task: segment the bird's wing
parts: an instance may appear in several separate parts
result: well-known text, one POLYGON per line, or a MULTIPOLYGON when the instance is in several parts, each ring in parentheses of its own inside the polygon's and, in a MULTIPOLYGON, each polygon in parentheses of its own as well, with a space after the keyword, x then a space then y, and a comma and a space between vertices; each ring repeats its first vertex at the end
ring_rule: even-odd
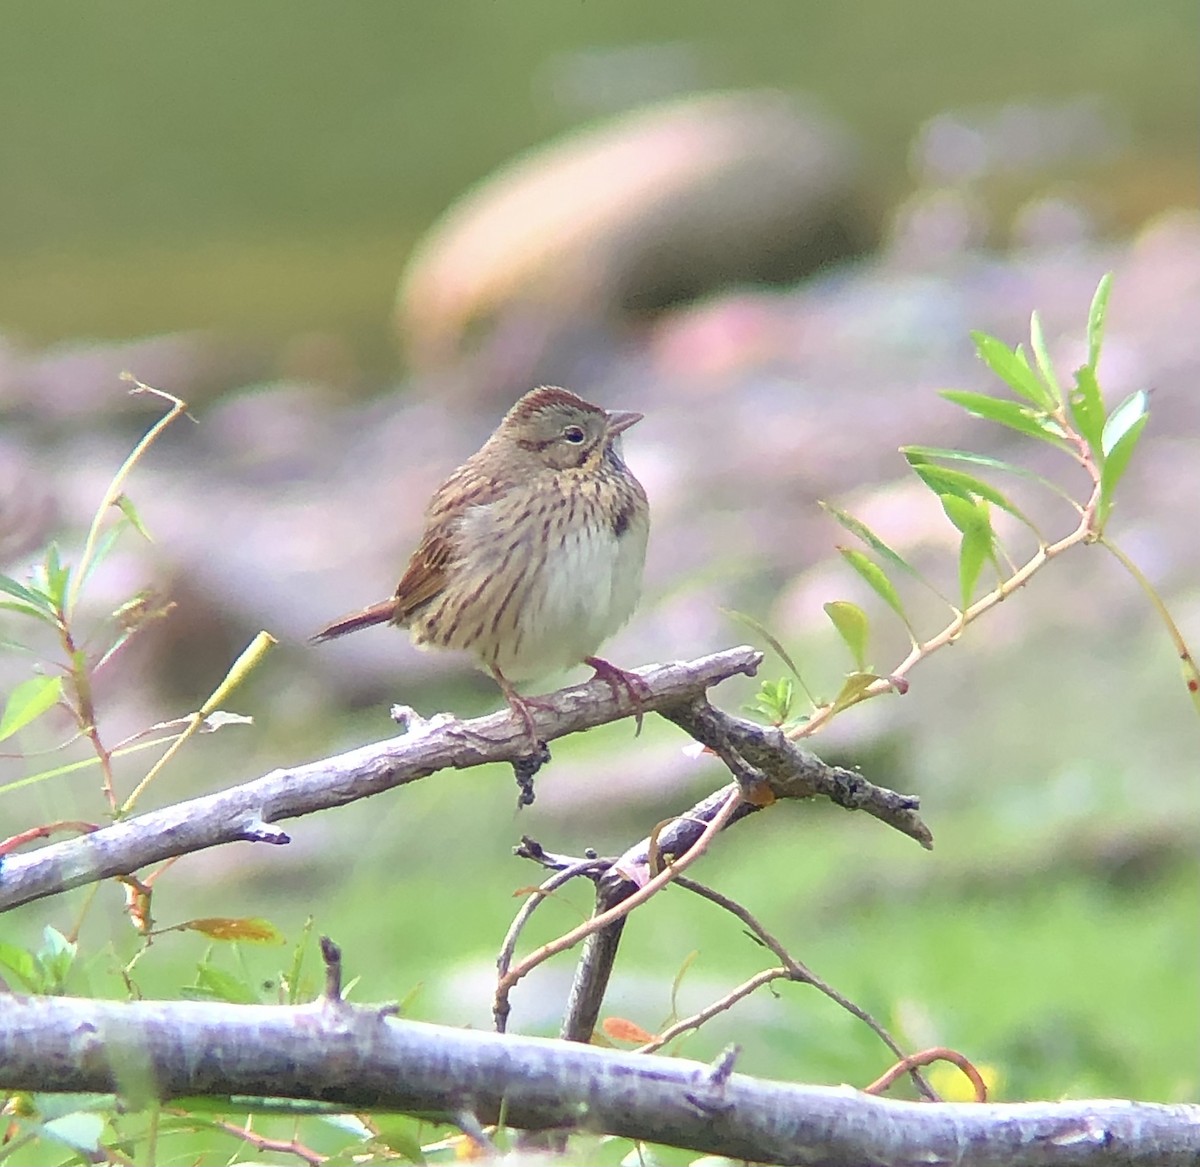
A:
POLYGON ((427 526, 421 540, 411 557, 395 592, 395 612, 392 618, 394 623, 405 624, 415 611, 438 595, 446 587, 449 571, 457 555, 457 539, 461 518, 469 508, 491 502, 503 495, 508 485, 481 471, 469 460, 435 492, 426 513, 427 526))

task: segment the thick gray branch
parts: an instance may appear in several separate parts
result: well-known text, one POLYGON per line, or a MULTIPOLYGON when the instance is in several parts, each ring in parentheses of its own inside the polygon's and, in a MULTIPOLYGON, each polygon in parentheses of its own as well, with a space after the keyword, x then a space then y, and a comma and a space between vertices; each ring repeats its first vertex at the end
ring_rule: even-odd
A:
MULTIPOLYGON (((0 911, 110 876, 131 874, 152 862, 236 841, 288 844, 289 835, 270 824, 352 802, 425 777, 445 768, 463 769, 491 762, 516 761, 528 749, 525 731, 507 711, 465 722, 444 714, 416 724, 404 735, 295 768, 279 769, 248 783, 119 822, 83 836, 3 859, 0 868, 0 911)), ((657 665, 638 671, 647 685, 642 707, 649 712, 679 703, 736 674, 753 675, 762 657, 756 649, 739 647, 692 661, 657 665)), ((533 711, 540 735, 548 741, 632 715, 627 702, 619 706, 608 683, 598 679, 542 697, 533 711)))
MULTIPOLYGON (((0 911, 108 877, 131 874, 154 862, 236 841, 287 844, 290 836, 272 824, 368 797, 449 768, 466 768, 490 762, 519 760, 528 745, 524 731, 507 711, 465 722, 444 714, 415 724, 404 735, 299 767, 276 770, 248 783, 132 818, 33 852, 0 857, 0 911)), ((641 707, 668 716, 716 751, 738 773, 746 768, 737 750, 765 772, 776 797, 808 797, 818 793, 863 810, 926 842, 929 834, 914 813, 915 799, 875 787, 856 775, 827 765, 787 742, 781 734, 717 712, 702 697, 707 688, 737 674, 754 675, 762 654, 741 646, 692 661, 652 666, 638 671, 646 686, 641 707)), ((533 711, 540 735, 548 741, 632 715, 627 703, 619 704, 607 682, 597 679, 542 697, 533 711)))
POLYGON ((1182 1167, 1200 1159, 1200 1106, 1107 1101, 994 1105, 909 1103, 876 1098, 849 1088, 814 1087, 759 1080, 682 1059, 639 1055, 541 1039, 466 1031, 395 1019, 380 1011, 326 1001, 295 1008, 192 1002, 111 1002, 0 996, 0 1089, 81 1092, 118 1092, 124 1083, 150 1083, 163 1098, 202 1094, 312 1098, 352 1109, 387 1108, 448 1120, 466 1108, 486 1122, 495 1120, 504 1099, 508 1124, 522 1129, 581 1128, 759 1162, 830 1165, 955 1164, 964 1167, 1111 1164, 1182 1167))
POLYGON ((675 706, 662 709, 662 714, 721 757, 740 781, 750 777, 761 782, 777 799, 822 796, 847 809, 865 811, 927 847, 932 849, 932 834, 918 815, 919 799, 876 786, 851 770, 830 766, 793 742, 778 728, 760 725, 728 714, 711 706, 700 693, 675 706))

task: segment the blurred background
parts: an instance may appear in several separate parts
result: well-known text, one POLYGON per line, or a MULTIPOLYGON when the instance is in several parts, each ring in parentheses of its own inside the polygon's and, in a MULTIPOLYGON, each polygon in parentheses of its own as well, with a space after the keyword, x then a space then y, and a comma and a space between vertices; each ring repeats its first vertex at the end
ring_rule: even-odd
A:
MULTIPOLYGON (((198 424, 176 423, 127 485, 155 542, 126 536, 88 586, 83 619, 103 648, 105 616, 142 588, 176 604, 97 674, 100 725, 109 743, 200 705, 259 628, 282 642, 228 706, 256 721, 192 743, 143 804, 157 806, 390 735, 389 703, 475 715, 500 704, 490 681, 383 628, 312 650, 303 639, 327 620, 389 594, 418 535, 427 496, 532 383, 563 383, 602 405, 646 413, 624 446, 654 509, 645 603, 605 654, 626 667, 714 650, 745 639, 726 607, 765 621, 825 698, 850 668, 820 606, 849 597, 873 614, 873 665, 886 673, 907 641, 836 556, 847 537, 816 506, 824 498, 857 514, 952 593, 956 544, 934 498, 906 477, 898 445, 960 446, 1015 460, 1079 491, 1071 466, 956 411, 938 388, 996 389, 972 351, 972 328, 1020 342, 1036 307, 1064 376, 1082 361, 1088 300, 1104 271, 1116 273, 1102 381, 1112 400, 1150 387, 1153 413, 1111 530, 1199 640, 1200 395, 1197 8, 1185 0, 811 5, 460 0, 451 4, 0 2, 0 571, 22 580, 53 538, 71 562, 112 474, 157 411, 127 394, 121 370, 186 399, 198 424)), ((948 1044, 995 1068, 1000 1096, 1195 1098, 1200 1021, 1195 720, 1169 643, 1144 596, 1111 558, 1096 549, 1075 551, 913 675, 909 694, 844 715, 816 747, 879 783, 919 794, 938 846, 930 856, 871 821, 818 806, 780 806, 733 831, 696 874, 747 904, 795 954, 915 1045, 948 1044)), ((686 758, 671 726, 620 724, 556 746, 533 808, 517 815, 508 771, 453 773, 297 824, 288 849, 233 847, 180 861, 158 885, 155 916, 267 915, 295 943, 308 916, 343 945, 359 999, 407 998, 415 1017, 487 1025, 493 958, 530 871, 509 855, 525 831, 554 851, 615 853, 723 780, 716 767, 686 758)), ((762 964, 733 923, 673 892, 630 926, 608 1011, 655 1029, 671 1011, 671 982, 692 951, 679 1009, 699 1008, 762 964)), ((799 987, 751 1001, 683 1046, 703 1059, 736 1037, 747 1073, 864 1084, 889 1060, 863 1027, 799 987)), ((86 751, 51 752, 69 723, 53 714, 0 748, 0 833, 104 811, 92 770, 14 785, 86 751)), ((88 956, 74 991, 123 992, 115 973, 137 948, 115 889, 32 905, 0 919, 3 940, 36 948, 44 923, 79 933, 88 956)), ((207 959, 263 989, 291 959, 287 950, 207 951, 200 936, 163 937, 136 967, 142 992, 175 996, 207 959)), ((553 1033, 570 968, 560 963, 515 1000, 514 1029, 553 1033)), ((4 612, 0 694, 58 649, 4 612)), ((1012 488, 1051 536, 1073 525, 1061 500, 1012 488)), ((541 939, 575 923, 588 898, 584 888, 543 912, 541 939)), ((941 628, 947 610, 913 594, 922 631, 941 628)), ((733 710, 753 696, 750 683, 717 694, 733 710)), ((127 794, 145 768, 136 756, 118 771, 127 794)))

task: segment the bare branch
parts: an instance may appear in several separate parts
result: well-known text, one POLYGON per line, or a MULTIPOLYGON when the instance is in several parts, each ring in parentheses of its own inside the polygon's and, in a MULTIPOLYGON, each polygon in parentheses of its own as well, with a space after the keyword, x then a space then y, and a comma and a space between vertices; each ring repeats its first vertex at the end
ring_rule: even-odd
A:
MULTIPOLYGON (((246 1142, 260 1152, 271 1152, 279 1154, 291 1154, 303 1160, 312 1167, 317 1167, 328 1159, 328 1156, 322 1155, 294 1139, 287 1140, 270 1138, 256 1133, 248 1127, 243 1127, 231 1122, 219 1119, 204 1120, 215 1128, 246 1142)), ((171 1112, 185 1120, 192 1117, 187 1111, 180 1110, 171 1112)))
MULTIPOLYGON (((606 866, 608 861, 593 858, 576 861, 549 877, 529 895, 514 919, 505 937, 496 963, 499 976, 503 979, 511 966, 516 944, 521 932, 533 913, 551 893, 577 876, 596 872, 598 868, 606 866)), ((494 1002, 494 1021, 496 1032, 505 1033, 509 1011, 508 1002, 506 997, 503 1002, 494 1002)))
POLYGON ((782 730, 734 717, 714 708, 700 695, 660 712, 725 760, 736 777, 742 780, 748 766, 762 779, 773 798, 806 798, 821 794, 845 809, 864 811, 930 849, 933 835, 918 815, 919 799, 872 785, 856 772, 828 765, 787 738, 782 730))
MULTIPOLYGON (((780 731, 750 723, 718 711, 699 696, 684 705, 661 711, 724 759, 738 780, 710 795, 614 860, 598 882, 594 920, 605 917, 655 874, 651 852, 670 858, 687 853, 730 797, 739 792, 758 798, 759 805, 740 799, 725 825, 735 824, 773 800, 825 795, 847 809, 862 809, 930 848, 933 836, 917 814, 918 799, 875 786, 851 771, 829 765, 787 740, 780 731)), ((588 1042, 594 1029, 620 938, 620 921, 591 933, 574 978, 561 1037, 588 1042)), ((808 981, 869 1025, 899 1059, 905 1054, 874 1019, 805 969, 808 981)), ((531 840, 524 840, 517 853, 550 868, 561 868, 575 860, 549 854, 531 840)), ((802 969, 779 947, 777 954, 786 966, 802 969)), ((495 1002, 505 1020, 506 994, 500 991, 495 1002)), ((920 1089, 930 1091, 921 1080, 920 1089)))
MULTIPOLYGON (((792 981, 809 984, 870 1028, 896 1057, 902 1060, 907 1056, 889 1031, 868 1012, 827 983, 804 964, 792 957, 780 942, 742 905, 728 897, 692 879, 680 876, 676 881, 681 887, 698 895, 723 908, 742 921, 758 941, 780 958, 784 966, 782 971, 792 981)), ((916 1088, 932 1101, 939 1101, 939 1097, 917 1067, 923 1063, 917 1063, 909 1071, 916 1088)), ((653 1042, 642 1048, 645 1053, 660 1048, 669 1038, 660 1034, 653 1042)), ((734 1004, 740 996, 728 1003, 734 1004)))
MULTIPOLYGON (((287 844, 291 838, 273 823, 338 806, 415 781, 447 768, 462 769, 490 762, 518 760, 527 749, 527 733, 508 710, 465 722, 443 714, 412 728, 408 734, 299 767, 276 770, 251 782, 112 824, 83 837, 52 844, 29 854, 8 855, 0 869, 0 911, 111 876, 128 875, 153 862, 236 841, 287 844)), ((696 660, 648 667, 639 673, 646 686, 641 708, 651 712, 674 706, 737 674, 754 675, 762 654, 743 646, 696 660)), ((595 679, 540 699, 534 715, 540 737, 551 740, 629 716, 605 680, 595 679)))
POLYGON ((688 1060, 597 1049, 576 1043, 461 1030, 386 1017, 380 1010, 319 1002, 299 1007, 244 1006, 206 1002, 117 1002, 7 996, 0 1007, 0 1089, 101 1093, 117 1091, 140 1066, 164 1098, 203 1094, 310 1098, 361 1109, 393 1109, 460 1124, 466 1107, 482 1125, 497 1121, 502 1104, 508 1125, 525 1129, 587 1129, 751 1161, 785 1164, 957 1164, 963 1167, 1098 1165, 1193 1167, 1200 1155, 1200 1107, 1106 1100, 1011 1104, 930 1104, 877 1098, 846 1087, 815 1087, 760 1080, 688 1060))
POLYGON ((687 1032, 698 1029, 709 1020, 726 1011, 761 987, 779 979, 796 980, 804 979, 793 970, 781 966, 760 971, 726 994, 695 1013, 672 1024, 648 1042, 638 1047, 638 1053, 653 1053, 667 1045, 677 1037, 687 1032))
POLYGON ((656 894, 672 880, 676 874, 701 857, 711 841, 728 823, 741 801, 740 790, 735 787, 687 852, 674 857, 669 865, 648 881, 607 910, 592 916, 582 924, 541 947, 499 977, 495 996, 493 1013, 497 1017, 508 1017, 508 998, 511 988, 533 969, 550 957, 573 946, 586 938, 627 917, 630 912, 656 894))

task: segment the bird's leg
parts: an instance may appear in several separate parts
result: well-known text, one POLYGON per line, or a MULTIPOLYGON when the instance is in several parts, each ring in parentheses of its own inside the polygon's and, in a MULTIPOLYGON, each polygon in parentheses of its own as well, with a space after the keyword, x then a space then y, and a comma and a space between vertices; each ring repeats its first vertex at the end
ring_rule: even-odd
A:
POLYGON ((652 694, 649 685, 638 675, 623 669, 599 657, 592 656, 584 659, 584 663, 594 670, 595 678, 604 680, 608 685, 616 702, 621 703, 622 693, 626 694, 635 708, 636 735, 640 735, 643 723, 644 701, 652 694))
POLYGON ((521 721, 525 727, 529 737, 531 746, 531 756, 538 756, 544 752, 548 753, 545 742, 539 737, 532 710, 538 704, 521 696, 498 668, 492 666, 490 670, 512 711, 521 721))

